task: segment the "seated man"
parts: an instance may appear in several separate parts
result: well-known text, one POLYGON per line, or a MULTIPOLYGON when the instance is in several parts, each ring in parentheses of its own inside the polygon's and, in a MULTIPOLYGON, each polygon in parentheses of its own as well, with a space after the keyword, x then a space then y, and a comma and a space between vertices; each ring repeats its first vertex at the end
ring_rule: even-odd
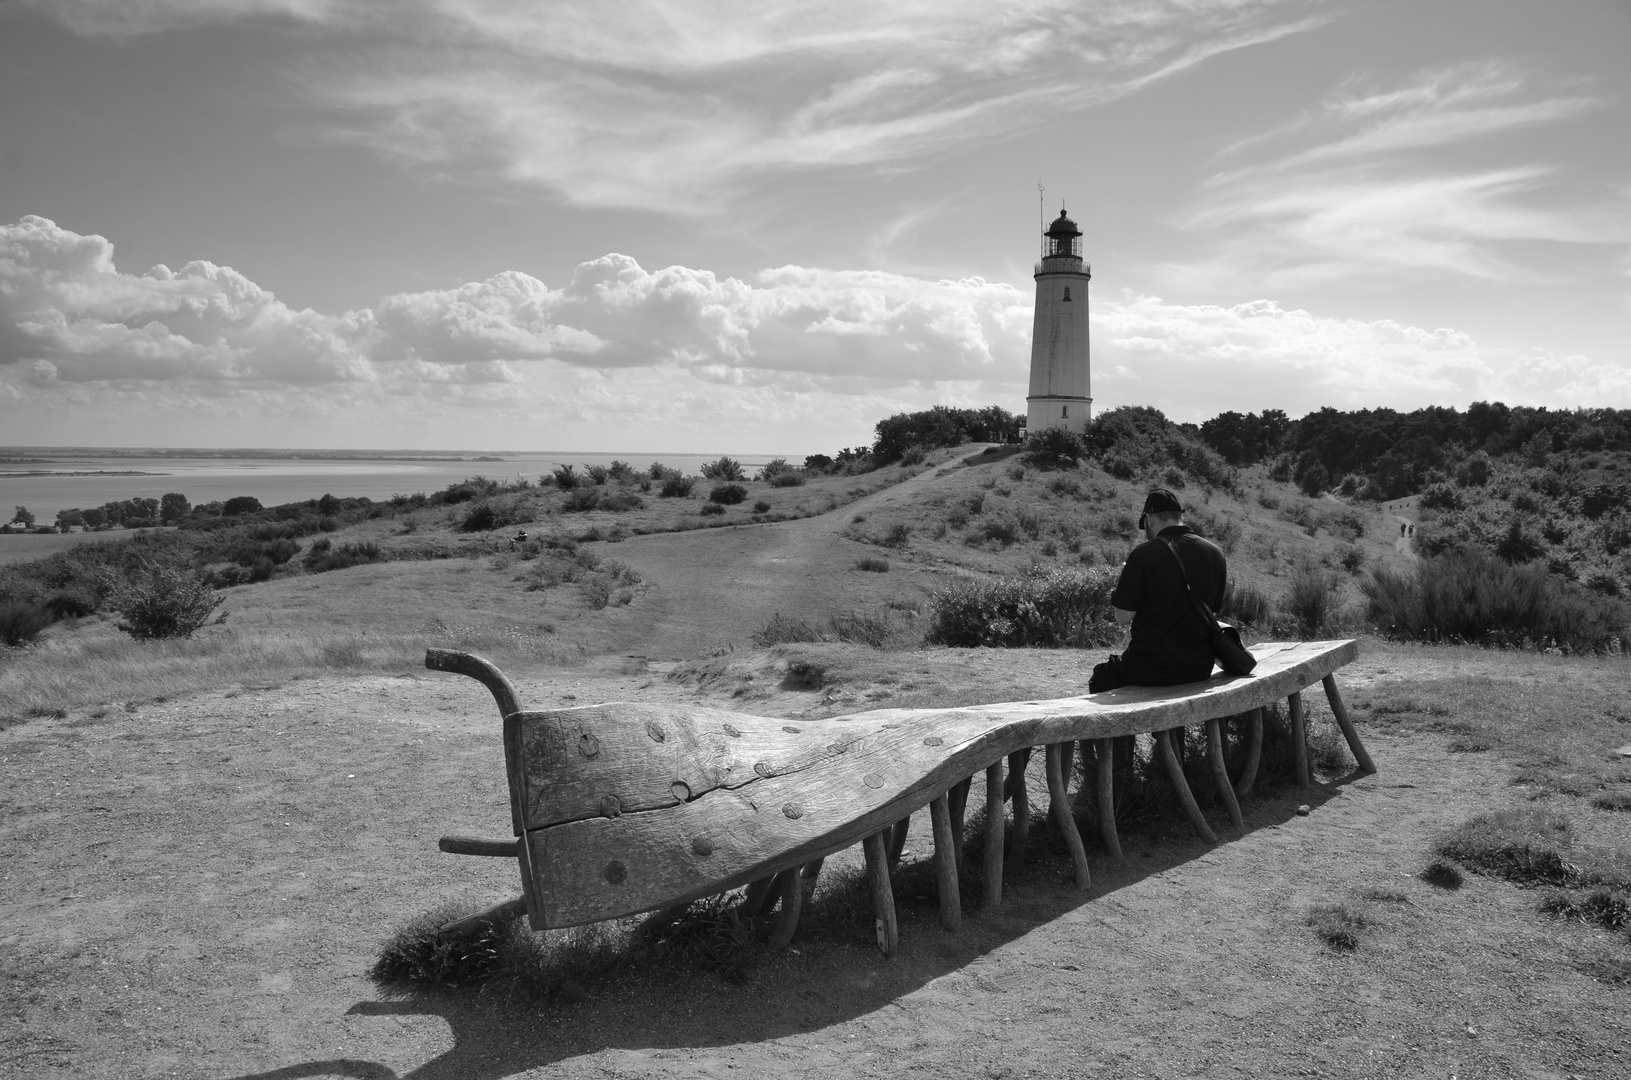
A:
POLYGON ((1206 624, 1190 602, 1188 591, 1191 586, 1212 611, 1219 611, 1224 597, 1227 566, 1222 550, 1184 525, 1182 508, 1174 492, 1159 488, 1148 494, 1139 524, 1148 539, 1129 554, 1111 599, 1117 624, 1131 623, 1131 639, 1126 651, 1095 667, 1088 687, 1091 694, 1126 685, 1166 686, 1210 678, 1214 661, 1206 624))

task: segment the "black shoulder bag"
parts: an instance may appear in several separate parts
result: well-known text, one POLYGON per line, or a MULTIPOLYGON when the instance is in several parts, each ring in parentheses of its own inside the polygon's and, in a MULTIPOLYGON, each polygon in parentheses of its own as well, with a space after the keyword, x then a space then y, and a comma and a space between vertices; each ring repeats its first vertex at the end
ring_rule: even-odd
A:
POLYGON ((1237 628, 1218 620, 1206 604, 1194 591, 1181 558, 1172 542, 1161 540, 1174 556, 1184 578, 1188 594, 1194 608, 1209 629, 1208 638, 1214 656, 1227 673, 1240 676, 1249 675, 1256 665, 1256 659, 1244 646, 1237 628))

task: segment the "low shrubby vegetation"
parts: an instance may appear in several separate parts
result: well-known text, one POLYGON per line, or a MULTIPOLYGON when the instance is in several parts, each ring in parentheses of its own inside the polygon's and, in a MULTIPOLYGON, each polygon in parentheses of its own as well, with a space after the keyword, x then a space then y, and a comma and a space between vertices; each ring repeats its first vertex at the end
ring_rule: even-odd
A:
POLYGON ((1458 642, 1511 647, 1558 647, 1577 652, 1619 651, 1628 615, 1624 604, 1590 593, 1535 566, 1514 565, 1476 546, 1453 548, 1420 561, 1413 571, 1374 570, 1361 583, 1368 605, 1368 618, 1381 632, 1398 639, 1434 642, 1458 642))
POLYGON ((1120 640, 1120 630, 1114 624, 1109 599, 1119 573, 1115 568, 1040 567, 1020 577, 983 581, 963 581, 935 594, 930 601, 929 628, 924 638, 930 643, 964 647, 1090 647, 1120 640))

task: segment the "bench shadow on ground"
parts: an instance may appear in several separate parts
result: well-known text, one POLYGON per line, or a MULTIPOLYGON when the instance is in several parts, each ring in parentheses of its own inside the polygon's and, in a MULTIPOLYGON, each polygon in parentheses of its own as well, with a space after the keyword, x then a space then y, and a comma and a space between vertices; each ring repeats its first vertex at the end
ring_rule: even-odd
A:
POLYGON ((901 952, 891 961, 866 946, 867 928, 858 927, 854 948, 838 948, 793 978, 752 977, 743 986, 711 973, 695 974, 653 1010, 651 995, 621 995, 612 987, 575 1002, 484 993, 478 988, 409 990, 402 996, 359 1001, 346 1012, 353 1017, 440 1017, 452 1033, 452 1048, 403 1074, 372 1060, 343 1058, 310 1061, 237 1076, 233 1080, 293 1080, 310 1077, 344 1077, 365 1080, 495 1080, 607 1050, 684 1051, 770 1040, 812 1032, 866 1015, 1068 913, 1108 897, 1151 876, 1179 867, 1256 831, 1278 827, 1296 816, 1300 803, 1318 815, 1323 805, 1365 774, 1356 770, 1308 789, 1286 785, 1255 794, 1244 804, 1245 831, 1231 829, 1219 807, 1206 812, 1221 842, 1216 848, 1198 839, 1184 821, 1164 821, 1146 831, 1123 834, 1124 859, 1113 860, 1087 835, 1094 884, 1086 893, 1075 890, 1061 839, 1048 829, 1058 857, 1030 858, 995 912, 983 911, 965 895, 963 928, 957 934, 943 932, 932 896, 900 900, 901 952))

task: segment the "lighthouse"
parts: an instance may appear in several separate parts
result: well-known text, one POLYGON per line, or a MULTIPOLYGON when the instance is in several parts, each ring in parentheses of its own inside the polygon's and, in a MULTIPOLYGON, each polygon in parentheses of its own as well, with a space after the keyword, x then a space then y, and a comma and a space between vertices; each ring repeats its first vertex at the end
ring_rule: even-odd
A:
POLYGON ((1033 435, 1049 427, 1062 427, 1080 434, 1088 425, 1091 404, 1088 323, 1088 289, 1091 273, 1081 256, 1081 232, 1063 209, 1043 235, 1042 259, 1035 266, 1036 293, 1027 412, 1027 435, 1033 435))

